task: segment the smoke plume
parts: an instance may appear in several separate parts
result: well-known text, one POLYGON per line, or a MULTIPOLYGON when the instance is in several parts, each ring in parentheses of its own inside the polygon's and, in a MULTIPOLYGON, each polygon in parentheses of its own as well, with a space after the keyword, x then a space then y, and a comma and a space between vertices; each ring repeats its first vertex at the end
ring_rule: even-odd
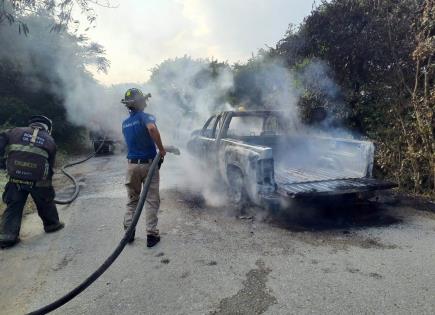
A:
MULTIPOLYGON (((98 45, 67 33, 48 33, 49 18, 30 16, 25 19, 31 31, 28 36, 17 36, 15 27, 2 27, 0 31, 0 59, 6 58, 15 62, 26 75, 27 86, 36 90, 41 89, 40 80, 41 74, 50 81, 49 87, 64 104, 68 118, 71 122, 121 139, 121 123, 129 114, 120 102, 127 88, 138 87, 153 95, 146 111, 156 116, 164 144, 178 145, 183 151, 182 157, 169 163, 177 167, 163 168, 162 187, 176 187, 200 193, 210 205, 221 205, 226 202, 225 191, 215 180, 216 172, 204 172, 215 166, 200 162, 188 154, 186 145, 193 131, 200 129, 212 114, 235 108, 283 110, 286 120, 286 132, 292 135, 324 137, 338 134, 342 137, 350 137, 349 133, 339 130, 333 130, 327 123, 318 128, 309 127, 302 122, 299 103, 307 89, 319 91, 328 99, 329 110, 341 104, 339 89, 329 75, 327 65, 317 60, 307 63, 301 70, 290 70, 281 59, 258 55, 245 65, 233 67, 213 60, 196 60, 186 57, 166 61, 153 69, 150 81, 137 85, 123 84, 105 88, 97 83, 88 70, 89 67, 99 67, 105 71, 104 49, 98 45)), ((332 167, 330 147, 327 142, 314 142, 306 141, 290 147, 289 143, 284 143, 274 149, 280 167, 286 168, 289 164, 306 169, 315 169, 329 163, 327 167, 332 167)), ((339 160, 338 165, 344 165, 348 168, 358 161, 356 156, 354 160, 339 160)), ((245 126, 248 131, 253 126, 245 126)))
MULTIPOLYGON (((59 102, 63 104, 66 110, 68 120, 76 125, 85 126, 91 129, 100 128, 116 131, 113 127, 118 124, 124 108, 110 101, 110 92, 95 81, 88 69, 93 67, 105 72, 109 66, 108 62, 104 57, 104 49, 96 43, 91 42, 84 37, 73 35, 67 32, 50 32, 50 27, 55 22, 45 14, 24 16, 23 20, 28 26, 31 32, 25 36, 17 33, 16 27, 3 24, 0 30, 0 59, 13 63, 23 75, 23 86, 36 92, 45 92, 55 95, 59 102)), ((62 128, 62 126, 55 126, 55 128, 62 128)), ((49 112, 44 114, 50 116, 49 112)))

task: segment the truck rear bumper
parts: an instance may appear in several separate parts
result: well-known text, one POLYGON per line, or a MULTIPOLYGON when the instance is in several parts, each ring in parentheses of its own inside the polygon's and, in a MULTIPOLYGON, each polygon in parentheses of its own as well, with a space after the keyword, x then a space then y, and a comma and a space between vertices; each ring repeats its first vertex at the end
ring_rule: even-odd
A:
POLYGON ((357 178, 353 179, 342 179, 319 181, 297 183, 285 184, 279 183, 277 193, 282 196, 295 197, 329 196, 362 193, 372 191, 390 189, 398 186, 394 183, 370 178, 357 178))
POLYGON ((302 199, 306 200, 329 197, 336 197, 350 195, 357 195, 355 196, 367 195, 374 191, 390 189, 398 186, 394 183, 370 178, 358 178, 356 179, 342 179, 322 181, 307 182, 303 183, 278 184, 277 192, 261 194, 260 197, 262 203, 264 204, 276 206, 285 204, 292 199, 302 199))

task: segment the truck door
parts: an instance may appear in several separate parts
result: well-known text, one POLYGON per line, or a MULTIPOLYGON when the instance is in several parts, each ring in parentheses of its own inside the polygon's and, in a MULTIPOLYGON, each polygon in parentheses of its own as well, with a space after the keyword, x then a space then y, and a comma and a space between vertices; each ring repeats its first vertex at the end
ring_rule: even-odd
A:
POLYGON ((214 120, 210 122, 207 133, 207 135, 203 140, 203 153, 205 158, 206 158, 209 165, 216 165, 217 157, 217 138, 219 134, 220 131, 219 124, 221 120, 221 115, 217 116, 216 116, 214 120))
POLYGON ((202 160, 207 160, 209 153, 209 149, 211 146, 211 142, 213 142, 214 135, 214 131, 216 123, 217 117, 212 115, 207 121, 202 129, 199 134, 192 139, 189 143, 188 146, 192 152, 202 160))
POLYGON ((202 129, 198 135, 191 140, 188 144, 188 146, 192 152, 202 160, 212 167, 217 166, 216 162, 217 162, 218 137, 221 131, 223 123, 223 114, 217 116, 213 116, 209 118, 202 129))

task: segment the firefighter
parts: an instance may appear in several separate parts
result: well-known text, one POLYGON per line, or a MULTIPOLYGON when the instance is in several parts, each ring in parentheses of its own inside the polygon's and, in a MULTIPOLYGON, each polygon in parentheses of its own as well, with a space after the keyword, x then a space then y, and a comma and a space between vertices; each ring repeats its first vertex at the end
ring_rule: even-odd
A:
POLYGON ((51 136, 52 126, 52 121, 43 115, 32 116, 29 122, 29 127, 22 127, 10 129, 0 134, 0 168, 7 170, 9 180, 4 189, 3 200, 7 206, 0 220, 0 247, 4 248, 12 246, 19 242, 19 235, 24 206, 25 206, 29 193, 36 204, 38 214, 42 220, 46 234, 56 232, 64 227, 64 223, 60 222, 56 206, 54 202, 55 193, 52 184, 52 179, 56 153, 56 145, 54 140, 51 136))
MULTIPOLYGON (((124 229, 128 229, 131 224, 134 213, 138 203, 143 181, 145 180, 153 160, 157 154, 156 146, 158 148, 162 158, 166 155, 159 132, 156 125, 156 120, 154 116, 144 112, 150 94, 145 96, 139 89, 133 88, 125 92, 125 97, 121 102, 129 109, 129 117, 122 123, 122 129, 128 151, 128 166, 125 186, 126 186, 128 198, 127 209, 124 218, 124 229)), ((157 170, 152 179, 146 202, 147 247, 154 247, 160 240, 159 231, 157 228, 158 218, 157 216, 160 205, 159 186, 159 171, 157 170)), ((134 241, 134 232, 130 241, 130 243, 134 241)))

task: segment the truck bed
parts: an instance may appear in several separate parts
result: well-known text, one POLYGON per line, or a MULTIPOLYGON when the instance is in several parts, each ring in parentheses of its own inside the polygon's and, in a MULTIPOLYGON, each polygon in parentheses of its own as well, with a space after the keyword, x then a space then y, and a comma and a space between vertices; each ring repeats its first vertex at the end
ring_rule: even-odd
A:
POLYGON ((282 196, 296 197, 301 196, 313 196, 340 195, 387 189, 397 187, 392 183, 375 179, 371 177, 374 148, 372 142, 347 139, 299 136, 266 136, 254 137, 244 137, 238 140, 245 144, 271 148, 273 153, 275 173, 275 182, 278 187, 277 193, 282 196))

